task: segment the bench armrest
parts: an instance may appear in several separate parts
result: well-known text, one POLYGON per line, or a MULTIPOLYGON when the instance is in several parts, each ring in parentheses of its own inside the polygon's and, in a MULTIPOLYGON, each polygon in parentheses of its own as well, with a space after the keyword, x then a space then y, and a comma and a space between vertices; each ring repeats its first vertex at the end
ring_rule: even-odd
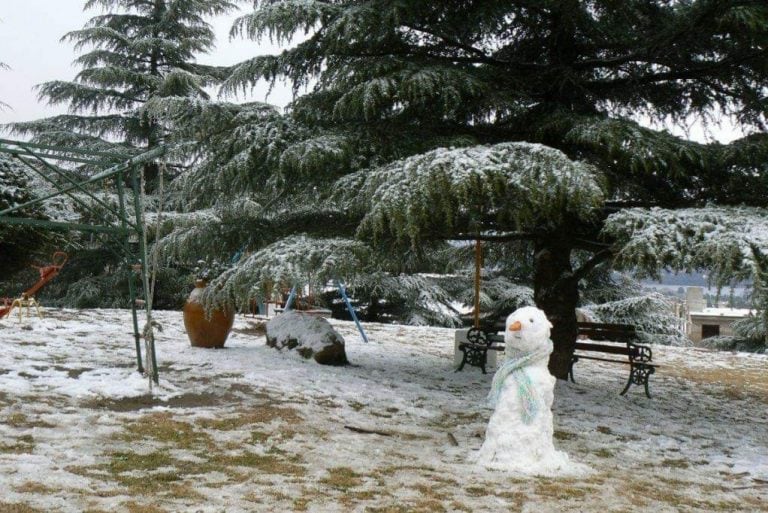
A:
POLYGON ((650 363, 652 360, 652 351, 651 347, 646 345, 640 344, 634 342, 628 341, 627 345, 630 349, 629 357, 631 362, 644 363, 650 363))

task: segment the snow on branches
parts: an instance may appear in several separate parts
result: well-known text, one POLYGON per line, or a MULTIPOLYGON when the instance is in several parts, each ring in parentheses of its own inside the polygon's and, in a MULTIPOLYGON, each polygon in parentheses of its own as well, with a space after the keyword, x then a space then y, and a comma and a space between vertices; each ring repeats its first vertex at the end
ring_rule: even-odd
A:
POLYGON ((249 300, 255 298, 264 298, 267 291, 275 287, 287 287, 308 285, 316 291, 330 280, 342 278, 360 272, 369 250, 364 244, 353 240, 341 238, 313 238, 303 235, 296 235, 282 239, 251 254, 242 260, 234 267, 212 282, 203 299, 208 304, 223 305, 227 304, 246 305, 249 300))
POLYGON ((593 322, 599 322, 623 324, 630 324, 637 327, 639 335, 644 342, 669 345, 687 345, 691 343, 686 337, 682 320, 674 315, 671 301, 660 293, 650 293, 630 297, 595 305, 589 305, 582 308, 593 322))
POLYGON ((757 208, 708 207, 697 209, 668 210, 659 208, 647 209, 627 209, 612 215, 607 220, 604 233, 614 238, 617 246, 622 248, 617 255, 616 264, 627 269, 634 268, 642 274, 657 277, 659 269, 687 270, 706 269, 711 271, 713 280, 720 286, 732 280, 741 280, 749 277, 753 272, 753 255, 751 247, 768 248, 768 210, 757 208))
POLYGON ((483 230, 531 230, 561 223, 566 216, 587 220, 593 219, 604 200, 596 169, 585 163, 573 161, 560 151, 539 144, 519 143, 502 143, 494 145, 452 149, 441 148, 401 160, 377 169, 352 174, 336 182, 340 200, 366 212, 359 230, 359 234, 377 237, 390 234, 400 241, 408 240, 415 245, 422 239, 447 238, 463 233, 476 233, 483 230))
POLYGON ((29 189, 29 181, 25 173, 10 159, 0 154, 0 209, 11 208, 15 207, 31 199, 29 189))

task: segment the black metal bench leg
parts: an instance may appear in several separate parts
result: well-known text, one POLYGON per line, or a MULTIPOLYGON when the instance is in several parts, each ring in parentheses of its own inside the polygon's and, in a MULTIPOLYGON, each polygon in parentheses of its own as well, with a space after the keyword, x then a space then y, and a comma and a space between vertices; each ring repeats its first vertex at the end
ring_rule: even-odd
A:
POLYGON ((621 396, 625 395, 628 390, 632 384, 633 376, 633 372, 631 368, 630 373, 630 375, 626 384, 624 388, 620 394, 621 396))
POLYGON ((650 400, 651 396, 649 392, 649 381, 650 375, 654 374, 655 372, 655 368, 653 367, 648 367, 646 372, 644 374, 644 385, 646 397, 647 396, 650 400))
POLYGON ((467 355, 466 351, 462 351, 463 355, 462 361, 461 362, 457 369, 454 371, 457 372, 462 371, 467 361, 467 355))
POLYGON ((574 364, 578 361, 578 358, 574 356, 571 360, 569 368, 569 372, 568 372, 570 380, 572 383, 576 383, 574 377, 573 372, 573 368, 574 364))
POLYGON ((646 396, 650 399, 651 397, 649 390, 649 376, 655 372, 655 368, 641 364, 632 364, 630 368, 630 375, 626 384, 620 395, 624 396, 632 384, 643 384, 646 396))

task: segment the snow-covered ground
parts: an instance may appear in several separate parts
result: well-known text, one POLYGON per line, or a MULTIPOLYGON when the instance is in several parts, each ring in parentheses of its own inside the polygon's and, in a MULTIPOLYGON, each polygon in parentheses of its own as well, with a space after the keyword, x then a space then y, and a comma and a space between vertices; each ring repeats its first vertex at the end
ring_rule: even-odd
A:
POLYGON ((180 312, 156 312, 164 330, 156 338, 161 383, 150 397, 146 380, 137 373, 129 312, 113 310, 48 310, 45 318, 20 325, 15 318, 0 321, 0 512, 198 512, 305 511, 415 512, 466 511, 595 512, 768 511, 768 360, 767 356, 709 352, 695 349, 656 347, 653 358, 662 366, 651 379, 651 401, 636 386, 624 397, 619 396, 627 373, 626 367, 582 360, 576 367, 577 384, 558 382, 553 406, 556 446, 593 471, 581 478, 550 478, 518 476, 478 469, 468 462, 481 445, 491 410, 484 405, 491 378, 474 368, 453 372, 453 330, 365 324, 371 344, 364 344, 352 323, 332 321, 346 340, 351 367, 325 367, 266 347, 259 319, 239 317, 225 350, 191 349, 184 333, 180 312))

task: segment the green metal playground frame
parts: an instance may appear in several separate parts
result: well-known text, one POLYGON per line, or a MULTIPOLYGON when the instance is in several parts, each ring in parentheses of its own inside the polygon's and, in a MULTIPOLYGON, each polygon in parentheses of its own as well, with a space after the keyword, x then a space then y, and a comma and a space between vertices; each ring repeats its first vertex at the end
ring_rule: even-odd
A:
MULTIPOLYGON (((0 139, 0 153, 7 154, 39 176, 52 187, 53 192, 27 202, 0 211, 0 224, 25 225, 43 229, 105 234, 115 241, 130 275, 129 288, 138 372, 145 373, 142 357, 141 342, 142 334, 139 328, 136 278, 140 279, 148 327, 151 331, 151 305, 149 279, 147 268, 147 253, 140 177, 142 167, 163 157, 168 149, 163 145, 141 154, 132 156, 115 152, 92 151, 79 148, 56 146, 4 139, 0 139), (24 209, 64 194, 82 207, 89 208, 98 205, 114 216, 114 221, 105 220, 100 224, 84 224, 13 216, 24 209), (98 183, 116 187, 118 207, 108 204, 86 188, 98 183), (95 171, 86 178, 60 166, 62 162, 88 166, 95 171), (126 194, 126 181, 130 186, 132 199, 126 194), (133 239, 138 239, 138 247, 134 250, 131 243, 133 239), (83 197, 88 198, 92 203, 85 202, 83 197)), ((154 341, 153 335, 144 338, 146 343, 148 373, 154 382, 159 382, 154 341)))

